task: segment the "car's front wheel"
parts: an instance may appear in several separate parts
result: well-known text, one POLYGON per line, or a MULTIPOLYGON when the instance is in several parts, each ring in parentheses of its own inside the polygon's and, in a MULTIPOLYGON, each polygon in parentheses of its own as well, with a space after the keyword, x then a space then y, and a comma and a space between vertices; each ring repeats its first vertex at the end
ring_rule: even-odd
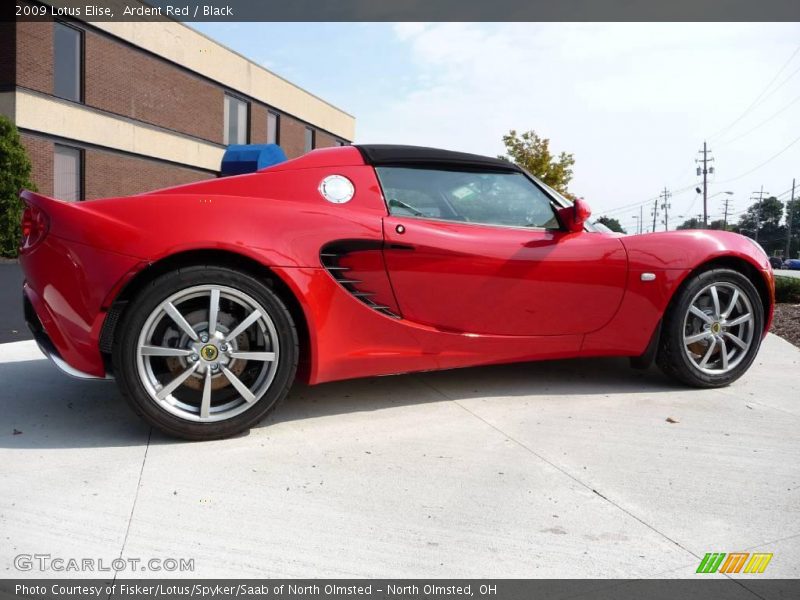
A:
POLYGON ((764 313, 762 301, 753 283, 739 271, 719 268, 702 272, 692 277, 678 293, 665 317, 657 360, 659 367, 668 375, 688 385, 707 388, 726 386, 739 378, 751 365, 759 349, 764 325, 764 313))
POLYGON ((115 374, 122 391, 135 411, 152 425, 170 435, 194 440, 217 439, 244 431, 257 423, 287 395, 296 371, 298 356, 298 340, 292 317, 280 299, 270 288, 251 276, 229 268, 214 266, 192 266, 162 275, 147 285, 131 302, 118 329, 113 354, 115 374))

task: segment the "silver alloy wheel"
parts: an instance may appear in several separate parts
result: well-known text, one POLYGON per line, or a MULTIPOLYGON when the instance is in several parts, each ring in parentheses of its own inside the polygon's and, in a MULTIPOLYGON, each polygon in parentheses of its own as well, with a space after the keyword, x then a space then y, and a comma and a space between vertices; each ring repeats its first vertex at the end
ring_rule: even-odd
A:
POLYGON ((276 328, 264 307, 249 295, 230 287, 215 285, 198 285, 176 292, 159 304, 147 318, 138 339, 136 358, 139 378, 151 399, 162 408, 183 419, 198 422, 217 422, 237 416, 255 404, 269 389, 277 369, 280 349, 276 328))
POLYGON ((755 321, 752 305, 747 295, 738 285, 728 282, 716 282, 706 286, 695 295, 684 318, 683 331, 683 339, 684 349, 694 367, 705 374, 718 375, 726 373, 737 367, 747 354, 754 341, 755 333, 755 321))

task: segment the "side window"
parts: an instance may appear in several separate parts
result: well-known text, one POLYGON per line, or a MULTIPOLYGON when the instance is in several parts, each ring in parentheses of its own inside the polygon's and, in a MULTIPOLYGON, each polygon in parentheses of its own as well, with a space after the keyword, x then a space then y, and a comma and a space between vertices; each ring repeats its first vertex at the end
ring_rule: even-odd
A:
POLYGON ((377 171, 390 214, 440 219, 490 225, 560 229, 550 198, 522 173, 505 172, 439 170, 391 167, 377 167, 377 171))
POLYGON ((83 71, 82 42, 82 31, 59 22, 55 22, 54 27, 54 54, 53 71, 54 81, 53 92, 55 96, 77 102, 82 102, 82 75, 83 71))
POLYGON ((56 144, 54 144, 54 196, 60 200, 69 201, 79 201, 83 199, 83 151, 78 148, 56 144))
POLYGON ((316 146, 316 133, 314 129, 307 127, 305 128, 304 147, 304 152, 307 153, 314 149, 316 146))
POLYGON ((249 104, 242 99, 225 94, 224 99, 224 145, 237 144, 246 144, 248 139, 248 118, 249 104))
POLYGON ((278 114, 268 110, 267 119, 267 143, 274 144, 279 144, 279 122, 280 118, 278 114))

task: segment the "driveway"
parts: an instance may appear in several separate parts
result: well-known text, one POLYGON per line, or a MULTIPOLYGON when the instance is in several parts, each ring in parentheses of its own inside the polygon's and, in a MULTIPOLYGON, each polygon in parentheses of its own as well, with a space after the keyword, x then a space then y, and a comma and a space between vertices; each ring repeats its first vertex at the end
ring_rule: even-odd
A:
POLYGON ((701 391, 676 387, 655 371, 631 371, 623 359, 579 360, 503 366, 361 380, 297 388, 272 420, 235 439, 204 443, 177 442, 149 429, 126 406, 111 382, 80 382, 60 376, 30 341, 0 345, 0 399, 3 415, 0 433, 0 566, 7 577, 40 576, 14 570, 15 555, 45 553, 64 559, 193 558, 197 577, 690 577, 706 552, 760 551, 775 554, 763 577, 800 577, 800 405, 797 394, 800 350, 770 334, 751 372, 728 389, 701 391))

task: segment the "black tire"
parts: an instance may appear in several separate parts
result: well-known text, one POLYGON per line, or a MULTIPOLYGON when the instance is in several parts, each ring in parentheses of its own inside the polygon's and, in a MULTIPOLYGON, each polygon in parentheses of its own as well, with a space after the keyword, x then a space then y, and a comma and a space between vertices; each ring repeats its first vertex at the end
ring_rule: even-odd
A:
POLYGON ((114 371, 120 390, 133 410, 147 422, 168 435, 189 440, 210 440, 228 437, 247 430, 262 420, 285 399, 294 380, 299 356, 298 337, 293 319, 281 299, 265 284, 249 275, 230 268, 211 265, 195 265, 170 272, 158 277, 141 289, 130 302, 117 329, 112 352, 114 371), (274 325, 280 345, 280 352, 271 382, 263 395, 243 412, 226 420, 211 422, 192 421, 175 415, 162 408, 149 394, 139 375, 137 364, 137 345, 140 334, 149 316, 166 299, 177 292, 200 285, 227 286, 248 295, 263 307, 274 325))
POLYGON ((661 370, 670 377, 690 386, 701 388, 714 388, 728 385, 743 375, 751 365, 759 349, 764 329, 764 310, 760 295, 751 280, 741 273, 730 269, 718 268, 701 272, 691 277, 681 288, 673 299, 664 319, 656 362, 661 370), (699 369, 689 356, 684 345, 684 337, 685 321, 693 299, 708 286, 715 283, 732 284, 745 295, 752 308, 753 320, 753 330, 752 339, 748 349, 742 353, 741 361, 726 372, 711 374, 699 369))

